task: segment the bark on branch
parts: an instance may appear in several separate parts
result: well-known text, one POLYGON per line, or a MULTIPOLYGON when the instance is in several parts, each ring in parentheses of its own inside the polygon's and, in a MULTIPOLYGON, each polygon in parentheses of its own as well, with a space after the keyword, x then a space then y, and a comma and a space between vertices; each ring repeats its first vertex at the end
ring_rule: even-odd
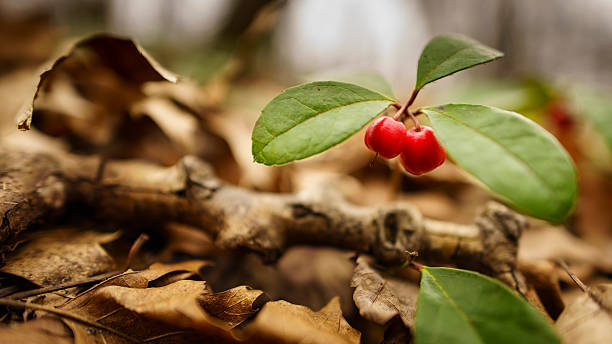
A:
POLYGON ((97 216, 107 220, 140 223, 182 222, 200 227, 214 237, 219 248, 244 249, 260 254, 268 263, 277 260, 287 248, 293 245, 322 245, 348 249, 373 255, 380 261, 388 264, 399 263, 406 259, 408 252, 418 251, 418 260, 427 264, 451 264, 484 272, 505 282, 521 292, 526 290, 522 278, 516 271, 517 242, 526 223, 523 218, 500 204, 492 203, 477 217, 473 225, 461 225, 426 219, 409 203, 397 203, 376 207, 361 207, 348 203, 330 185, 319 185, 299 194, 276 194, 256 192, 226 184, 216 178, 207 164, 194 157, 187 156, 174 166, 168 168, 134 161, 114 161, 101 164, 99 160, 63 154, 0 153, 0 184, 3 188, 0 194, 0 244, 9 245, 17 234, 48 214, 65 208, 70 201, 83 202, 91 206, 97 216))

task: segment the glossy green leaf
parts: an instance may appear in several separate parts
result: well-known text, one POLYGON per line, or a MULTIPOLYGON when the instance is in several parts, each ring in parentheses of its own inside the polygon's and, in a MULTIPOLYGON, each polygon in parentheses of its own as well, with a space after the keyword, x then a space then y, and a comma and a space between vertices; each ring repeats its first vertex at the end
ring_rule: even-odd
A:
POLYGON ((453 160, 464 169, 486 185, 496 196, 509 205, 526 214, 553 222, 562 222, 574 208, 577 196, 577 177, 572 160, 556 138, 532 121, 516 113, 486 106, 459 104, 449 104, 441 106, 424 108, 423 111, 429 118, 437 136, 453 160))
POLYGON ((475 272, 448 268, 424 267, 422 271, 421 284, 417 305, 415 342, 419 344, 450 343, 475 344, 490 343, 494 344, 517 343, 560 343, 560 339, 546 319, 526 301, 517 295, 509 288, 498 281, 475 272))
POLYGON ((308 157, 321 152, 343 141, 359 130, 394 102, 392 99, 373 91, 351 84, 332 81, 325 81, 305 84, 287 89, 266 105, 257 121, 252 134, 252 151, 255 161, 268 165, 282 164, 308 157))
POLYGON ((418 63, 417 78, 415 89, 419 90, 424 86, 429 83, 459 71, 503 57, 503 53, 496 50, 467 37, 455 34, 445 35, 434 37, 425 47, 421 55, 418 63))

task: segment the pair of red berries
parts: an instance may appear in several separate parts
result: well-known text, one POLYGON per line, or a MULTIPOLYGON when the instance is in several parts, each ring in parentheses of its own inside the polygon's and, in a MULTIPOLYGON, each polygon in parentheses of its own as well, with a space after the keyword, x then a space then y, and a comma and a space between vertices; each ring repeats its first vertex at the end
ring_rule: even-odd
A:
POLYGON ((420 126, 407 130, 403 123, 397 121, 390 117, 381 117, 372 123, 368 128, 365 134, 365 143, 368 148, 385 158, 390 159, 400 155, 400 161, 405 170, 413 174, 418 175, 431 171, 443 163, 446 157, 446 152, 434 135, 433 129, 427 126, 420 126))

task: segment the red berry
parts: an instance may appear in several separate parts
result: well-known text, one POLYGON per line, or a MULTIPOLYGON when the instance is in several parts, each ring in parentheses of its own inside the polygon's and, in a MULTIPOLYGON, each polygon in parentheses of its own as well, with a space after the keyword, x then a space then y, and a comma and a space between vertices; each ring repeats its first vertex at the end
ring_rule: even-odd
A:
POLYGON ((401 153, 404 146, 407 131, 403 124, 389 117, 381 117, 376 120, 370 125, 366 131, 364 139, 366 146, 371 150, 377 153, 384 158, 390 159, 395 157, 401 153))
POLYGON ((434 134, 433 129, 427 126, 421 126, 418 132, 415 127, 407 131, 407 137, 404 148, 400 156, 401 163, 405 170, 413 174, 418 175, 431 171, 443 163, 446 157, 446 153, 444 149, 438 141, 434 134))

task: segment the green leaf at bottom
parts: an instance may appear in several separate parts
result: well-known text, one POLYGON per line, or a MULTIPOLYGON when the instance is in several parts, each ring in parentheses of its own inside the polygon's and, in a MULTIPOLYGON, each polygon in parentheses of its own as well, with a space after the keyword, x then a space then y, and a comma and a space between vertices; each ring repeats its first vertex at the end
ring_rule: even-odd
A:
POLYGON ((417 344, 444 343, 480 344, 485 343, 503 344, 508 343, 560 343, 560 339, 543 316, 528 303, 513 292, 510 288, 491 278, 474 272, 456 269, 424 267, 422 271, 421 286, 417 304, 415 340, 417 344))

